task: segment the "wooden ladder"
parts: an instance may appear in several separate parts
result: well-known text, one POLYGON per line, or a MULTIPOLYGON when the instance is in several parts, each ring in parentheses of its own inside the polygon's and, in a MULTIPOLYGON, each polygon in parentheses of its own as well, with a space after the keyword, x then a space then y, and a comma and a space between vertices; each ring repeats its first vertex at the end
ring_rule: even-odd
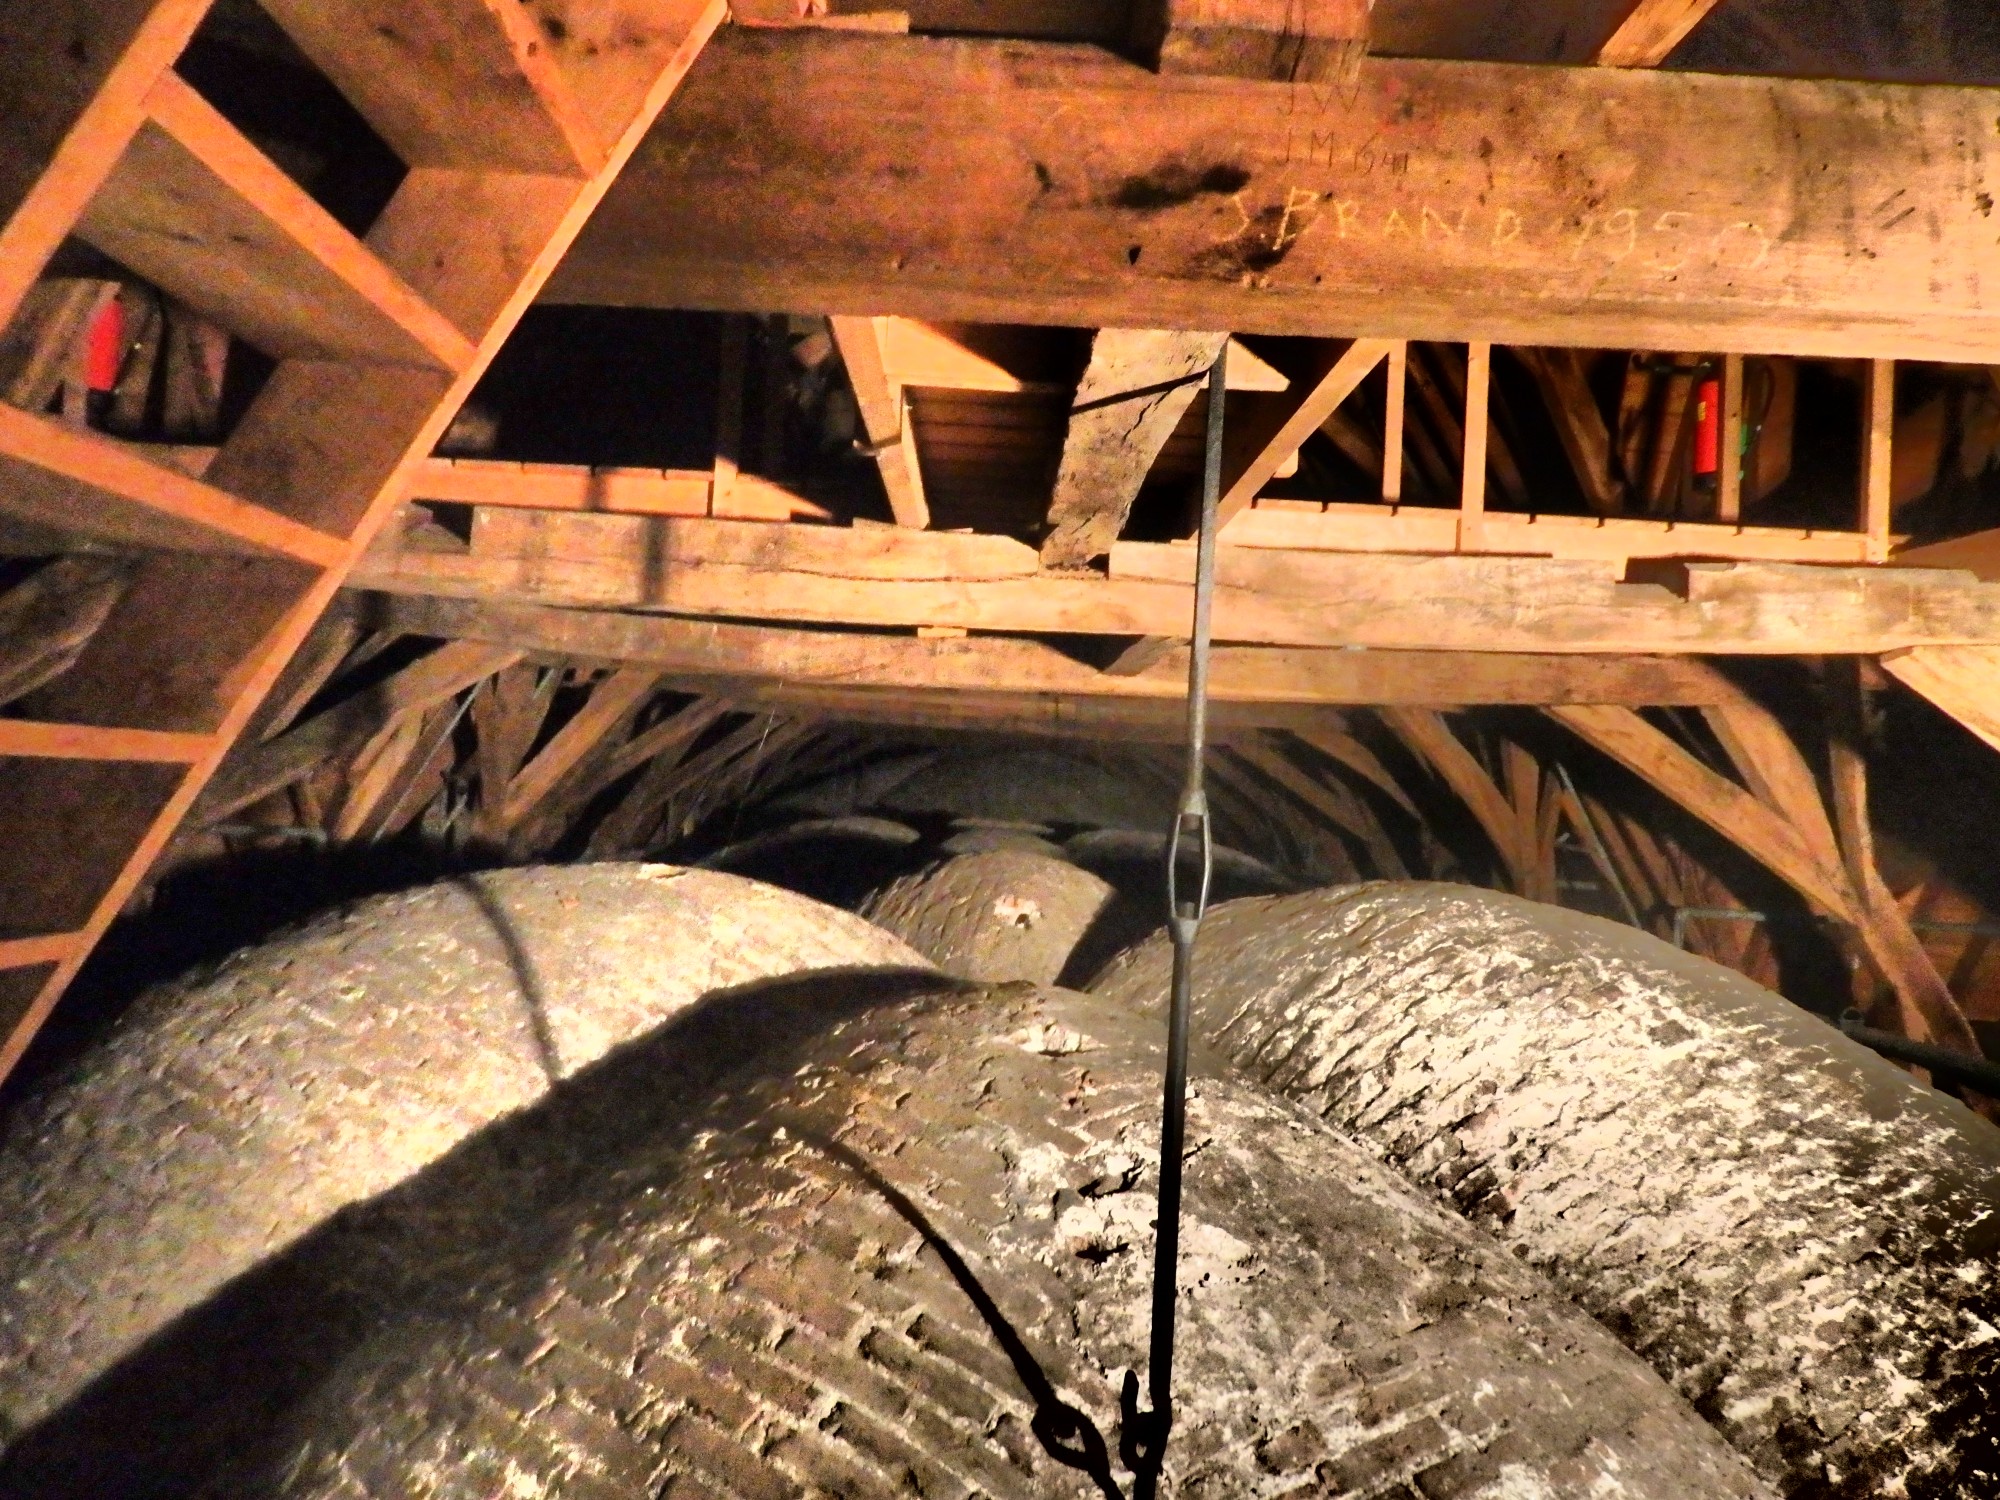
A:
POLYGON ((275 371, 199 481, 91 432, 0 406, 0 513, 136 553, 132 581, 71 668, 0 716, 0 1078, 12 1068, 101 935, 128 900, 509 332, 518 321, 725 13, 725 0, 270 0, 263 5, 405 162, 408 174, 364 239, 345 230, 174 71, 210 0, 0 0, 0 328, 9 322, 65 236, 76 235, 277 360, 275 371))

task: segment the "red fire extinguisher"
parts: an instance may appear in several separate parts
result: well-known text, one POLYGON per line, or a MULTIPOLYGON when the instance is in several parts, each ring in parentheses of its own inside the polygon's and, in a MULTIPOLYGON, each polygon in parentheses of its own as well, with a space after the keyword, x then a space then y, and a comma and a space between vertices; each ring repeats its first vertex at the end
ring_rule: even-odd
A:
POLYGON ((92 426, 102 426, 109 410, 126 354, 125 321, 123 303, 115 296, 105 301, 89 325, 85 351, 85 421, 92 426))
POLYGON ((1713 375, 1704 375, 1697 385, 1695 394, 1696 412, 1693 452, 1693 469, 1697 485, 1707 489, 1718 483, 1721 455, 1721 400, 1720 381, 1713 375))

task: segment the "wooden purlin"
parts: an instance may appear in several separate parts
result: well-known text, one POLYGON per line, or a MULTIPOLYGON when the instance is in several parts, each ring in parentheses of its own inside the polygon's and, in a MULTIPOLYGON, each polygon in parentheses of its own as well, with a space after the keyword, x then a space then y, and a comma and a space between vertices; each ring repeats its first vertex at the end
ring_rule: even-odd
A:
MULTIPOLYGON (((567 139, 586 120, 597 152, 589 175, 520 175, 471 133, 452 166, 416 166, 366 238, 366 252, 410 297, 349 279, 383 313, 428 332, 418 342, 435 367, 367 365, 321 358, 284 360, 204 476, 207 487, 338 542, 337 551, 309 562, 154 554, 143 561, 94 640, 26 705, 47 724, 205 737, 209 748, 188 768, 61 760, 16 761, 45 771, 11 777, 0 797, 0 840, 28 852, 61 850, 89 807, 92 834, 48 868, 15 870, 12 890, 0 889, 0 938, 62 941, 61 956, 0 1044, 0 1076, 14 1065, 98 938, 123 907, 360 553, 400 500, 407 483, 725 14, 721 0, 635 17, 616 61, 557 48, 564 71, 535 79, 529 97, 546 109, 553 90, 573 100, 555 111, 567 139), (87 919, 61 935, 34 929, 42 911, 87 910, 87 919)), ((55 90, 33 100, 0 85, 0 97, 23 118, 4 120, 11 150, 40 145, 39 179, 0 199, 11 215, 0 235, 0 312, 8 312, 127 152, 168 72, 204 7, 105 5, 126 28, 99 98, 55 90)), ((8 0, 0 10, 0 36, 60 36, 33 13, 76 9, 66 0, 8 0)), ((575 33, 584 43, 611 18, 601 6, 575 33)))
MULTIPOLYGON (((853 626, 940 626, 1004 632, 1174 637, 1184 631, 1195 555, 1186 545, 1122 542, 1112 547, 1109 577, 1039 573, 1036 551, 1012 538, 913 531, 482 510, 468 553, 383 550, 366 559, 354 576, 357 586, 399 595, 853 626)), ((1249 644, 1461 651, 1731 655, 1875 654, 1918 645, 2000 645, 2000 587, 1959 575, 1910 569, 1689 562, 1634 576, 1592 561, 1494 555, 1425 557, 1225 546, 1219 549, 1216 639, 1249 644)))
MULTIPOLYGON (((920 684, 929 689, 1177 704, 1185 698, 1187 644, 1163 641, 1158 658, 1130 674, 1100 671, 1045 642, 989 636, 942 638, 821 630, 431 598, 365 599, 358 608, 378 629, 514 648, 537 657, 644 665, 688 682, 705 677, 733 683, 763 681, 885 691, 920 684)), ((1675 658, 1305 650, 1221 645, 1212 650, 1211 697, 1219 704, 1493 704, 1614 703, 1710 707, 1734 701, 1735 691, 1716 669, 1698 660, 1675 658)))
POLYGON ((1147 75, 1083 49, 1045 49, 1023 67, 1019 44, 806 31, 744 31, 717 47, 578 245, 551 290, 552 300, 742 310, 791 305, 926 318, 1557 345, 1993 362, 2000 359, 2000 316, 1977 289, 1994 244, 1972 188, 2000 178, 1993 89, 1716 76, 1653 69, 1536 67, 1372 58, 1349 89, 1147 75))

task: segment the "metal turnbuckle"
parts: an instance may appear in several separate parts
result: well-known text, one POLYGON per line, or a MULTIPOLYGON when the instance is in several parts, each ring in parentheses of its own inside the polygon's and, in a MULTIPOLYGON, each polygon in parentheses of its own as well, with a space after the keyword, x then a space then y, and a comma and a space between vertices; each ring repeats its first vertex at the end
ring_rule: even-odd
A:
POLYGON ((1177 1279, 1185 1129, 1187 1066, 1195 939, 1209 899, 1213 868, 1213 837, 1204 777, 1208 682, 1222 452, 1226 342, 1209 373, 1206 418, 1206 447, 1199 529, 1189 672, 1186 775, 1165 852, 1168 924, 1174 955, 1163 1100, 1147 1389, 1148 1409, 1139 1408, 1137 1373, 1127 1373, 1121 1400, 1121 1457, 1135 1478, 1135 1500, 1150 1500, 1157 1492, 1173 1421, 1172 1374, 1178 1289, 1177 1279), (1182 853, 1192 850, 1200 871, 1189 901, 1181 898, 1182 853))

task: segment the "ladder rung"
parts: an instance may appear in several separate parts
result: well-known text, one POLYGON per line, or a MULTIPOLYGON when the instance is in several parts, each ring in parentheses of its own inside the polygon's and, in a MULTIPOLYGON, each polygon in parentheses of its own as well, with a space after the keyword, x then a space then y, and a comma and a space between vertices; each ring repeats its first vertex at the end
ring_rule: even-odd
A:
POLYGON ((601 169, 606 152, 567 80, 533 7, 480 0, 429 0, 417 6, 402 0, 268 0, 264 7, 409 166, 582 176, 601 169))
POLYGON ((202 553, 279 554, 325 568, 345 557, 345 542, 162 466, 88 432, 0 404, 0 511, 17 519, 127 546, 202 553))
POLYGON ((77 932, 0 940, 0 971, 22 969, 50 963, 60 963, 71 957, 83 943, 85 937, 77 932))
POLYGON ((10 757, 187 764, 198 762, 215 747, 214 737, 204 734, 56 723, 0 718, 0 758, 10 757))
POLYGON ((116 162, 143 118, 143 100, 162 70, 171 67, 209 7, 211 0, 154 0, 148 4, 38 5, 29 1, 8 6, 4 64, 10 76, 5 123, 7 166, 0 174, 0 327, 12 320, 26 294, 116 162))
POLYGON ((149 119, 79 223, 79 236, 274 356, 335 359, 370 364, 434 367, 456 372, 471 362, 474 350, 465 336, 313 200, 174 72, 162 75, 147 99, 149 119))

